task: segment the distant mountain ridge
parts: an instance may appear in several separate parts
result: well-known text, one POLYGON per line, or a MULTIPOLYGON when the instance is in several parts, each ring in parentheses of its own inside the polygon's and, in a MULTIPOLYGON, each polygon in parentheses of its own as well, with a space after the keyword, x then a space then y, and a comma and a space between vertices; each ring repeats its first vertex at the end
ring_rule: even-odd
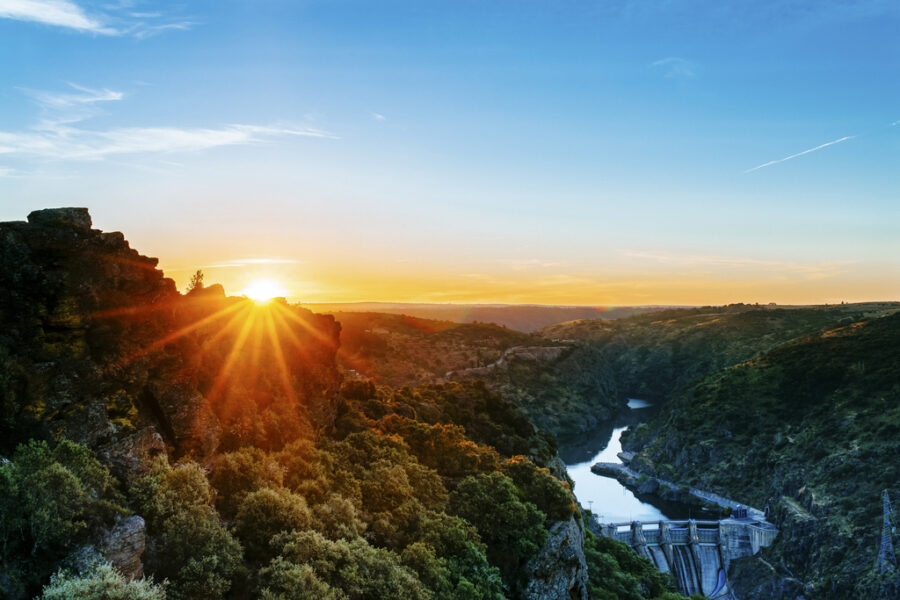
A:
POLYGON ((321 314, 331 314, 343 312, 373 312, 393 314, 402 314, 420 318, 461 323, 493 323, 523 332, 532 332, 555 324, 582 319, 616 319, 644 313, 676 308, 671 306, 637 306, 627 307, 531 305, 480 304, 383 303, 378 302, 357 302, 353 303, 300 303, 304 307, 321 314))

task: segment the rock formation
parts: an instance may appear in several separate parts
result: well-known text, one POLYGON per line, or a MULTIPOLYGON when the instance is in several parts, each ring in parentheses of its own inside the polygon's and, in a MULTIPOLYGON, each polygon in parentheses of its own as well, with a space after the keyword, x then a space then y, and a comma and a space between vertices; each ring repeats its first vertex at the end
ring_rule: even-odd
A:
POLYGON ((143 573, 143 566, 141 562, 141 556, 146 546, 145 526, 144 519, 139 516, 132 516, 119 520, 113 528, 104 534, 98 547, 99 552, 129 580, 141 577, 143 573))
POLYGON ((118 471, 138 469, 148 456, 166 451, 202 458, 224 445, 236 446, 249 429, 278 446, 308 428, 328 427, 335 415, 331 402, 340 379, 334 361, 341 327, 332 318, 285 305, 267 311, 255 310, 247 299, 227 298, 219 285, 183 297, 157 267, 158 261, 134 251, 120 232, 106 233, 93 229, 87 208, 62 208, 33 211, 26 222, 0 223, 0 387, 3 419, 0 423, 0 451, 6 452, 27 438, 69 438, 98 450, 118 471), (264 334, 266 327, 244 327, 250 321, 277 320, 277 341, 264 334), (266 381, 267 399, 254 395, 258 381, 266 381), (276 420, 280 431, 266 430, 276 420), (302 352, 291 350, 293 345, 302 346, 302 352))
POLYGON ((527 581, 521 595, 524 600, 588 600, 588 570, 584 552, 584 525, 573 517, 568 520, 555 523, 550 529, 548 539, 544 546, 536 556, 530 560, 526 566, 524 575, 527 581))

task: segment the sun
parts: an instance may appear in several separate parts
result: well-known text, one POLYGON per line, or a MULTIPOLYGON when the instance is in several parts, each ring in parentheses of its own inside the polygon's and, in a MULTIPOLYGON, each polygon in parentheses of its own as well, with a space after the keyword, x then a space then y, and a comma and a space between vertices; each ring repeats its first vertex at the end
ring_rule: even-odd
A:
POLYGON ((286 291, 283 285, 277 281, 272 279, 254 279, 243 289, 242 294, 258 303, 266 303, 274 298, 286 296, 286 291))

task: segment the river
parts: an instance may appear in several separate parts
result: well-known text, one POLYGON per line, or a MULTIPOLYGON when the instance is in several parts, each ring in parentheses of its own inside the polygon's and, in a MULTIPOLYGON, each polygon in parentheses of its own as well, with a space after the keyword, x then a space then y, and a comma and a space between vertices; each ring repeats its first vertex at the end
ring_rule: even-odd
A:
POLYGON ((595 462, 621 462, 616 455, 622 451, 620 436, 629 426, 635 426, 650 419, 658 410, 653 404, 642 400, 630 399, 628 403, 629 411, 612 422, 601 427, 579 439, 560 443, 560 457, 566 465, 568 473, 575 484, 574 492, 580 504, 589 509, 603 522, 655 521, 662 519, 682 519, 704 516, 694 507, 681 503, 665 501, 653 496, 637 495, 613 478, 598 476, 589 470, 595 462))

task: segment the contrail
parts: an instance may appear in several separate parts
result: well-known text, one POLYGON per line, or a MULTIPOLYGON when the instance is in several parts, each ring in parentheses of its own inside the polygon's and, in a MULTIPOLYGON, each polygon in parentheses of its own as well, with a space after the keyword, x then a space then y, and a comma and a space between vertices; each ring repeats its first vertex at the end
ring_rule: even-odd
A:
POLYGON ((773 160, 744 171, 745 174, 762 168, 786 161, 827 147, 857 137, 855 136, 847 136, 840 138, 800 152, 778 160, 773 160))

